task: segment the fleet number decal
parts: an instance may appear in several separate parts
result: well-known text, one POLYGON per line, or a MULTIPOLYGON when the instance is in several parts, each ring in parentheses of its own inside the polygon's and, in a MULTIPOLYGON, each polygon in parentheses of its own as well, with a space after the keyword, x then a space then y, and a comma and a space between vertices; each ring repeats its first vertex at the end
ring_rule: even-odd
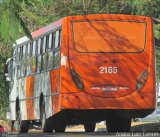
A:
POLYGON ((118 72, 118 68, 116 67, 101 67, 99 68, 100 70, 100 74, 117 74, 118 72))

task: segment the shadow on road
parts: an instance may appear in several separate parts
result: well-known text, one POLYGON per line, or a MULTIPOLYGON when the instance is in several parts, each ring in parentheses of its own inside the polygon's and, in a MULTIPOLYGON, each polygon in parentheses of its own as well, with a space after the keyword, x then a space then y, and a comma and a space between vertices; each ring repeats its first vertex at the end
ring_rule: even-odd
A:
POLYGON ((148 123, 134 126, 131 128, 131 132, 156 132, 160 133, 160 122, 156 123, 148 123))

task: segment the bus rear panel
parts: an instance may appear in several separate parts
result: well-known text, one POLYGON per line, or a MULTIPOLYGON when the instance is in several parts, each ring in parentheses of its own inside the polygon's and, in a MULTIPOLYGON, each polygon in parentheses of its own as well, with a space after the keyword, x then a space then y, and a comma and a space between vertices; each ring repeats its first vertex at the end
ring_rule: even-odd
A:
MULTIPOLYGON (((151 113, 155 108, 155 68, 154 47, 152 19, 148 17, 119 15, 90 15, 86 16, 70 17, 66 20, 68 27, 66 31, 64 31, 64 36, 67 36, 68 42, 66 45, 66 52, 62 50, 63 56, 67 57, 66 65, 61 67, 61 107, 67 114, 72 120, 72 118, 84 120, 89 119, 97 121, 115 117, 116 118, 125 118, 129 119, 137 117, 144 117, 151 113)), ((63 42, 62 49, 64 47, 63 42)))

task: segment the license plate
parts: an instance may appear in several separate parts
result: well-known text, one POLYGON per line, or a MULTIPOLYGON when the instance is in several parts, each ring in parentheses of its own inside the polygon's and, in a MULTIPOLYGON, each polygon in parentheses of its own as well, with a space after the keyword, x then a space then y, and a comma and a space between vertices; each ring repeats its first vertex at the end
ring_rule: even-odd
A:
POLYGON ((106 85, 108 86, 102 86, 102 91, 107 92, 117 92, 119 90, 118 86, 110 85, 106 85))

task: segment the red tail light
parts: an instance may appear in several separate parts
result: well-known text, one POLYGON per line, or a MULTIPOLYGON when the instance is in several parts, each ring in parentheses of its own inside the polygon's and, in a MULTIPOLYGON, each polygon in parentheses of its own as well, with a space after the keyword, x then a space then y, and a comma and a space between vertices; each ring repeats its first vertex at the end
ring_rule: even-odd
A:
POLYGON ((72 78, 74 82, 79 89, 84 90, 84 85, 82 80, 79 74, 72 68, 71 67, 70 71, 72 78))
POLYGON ((148 74, 149 74, 148 70, 145 70, 140 76, 137 81, 136 90, 141 90, 144 86, 145 85, 148 78, 148 74))

